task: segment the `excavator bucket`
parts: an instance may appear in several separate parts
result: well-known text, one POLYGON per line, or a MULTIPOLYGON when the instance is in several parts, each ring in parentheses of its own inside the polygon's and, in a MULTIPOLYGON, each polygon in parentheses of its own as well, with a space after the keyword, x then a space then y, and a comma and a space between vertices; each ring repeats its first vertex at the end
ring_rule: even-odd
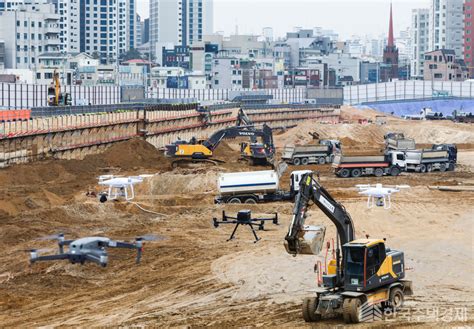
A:
MULTIPOLYGON (((326 227, 324 226, 304 226, 302 230, 298 233, 298 241, 299 249, 297 254, 318 255, 321 251, 323 247, 326 227)), ((291 254, 288 247, 287 241, 285 241, 285 247, 287 252, 291 254)))

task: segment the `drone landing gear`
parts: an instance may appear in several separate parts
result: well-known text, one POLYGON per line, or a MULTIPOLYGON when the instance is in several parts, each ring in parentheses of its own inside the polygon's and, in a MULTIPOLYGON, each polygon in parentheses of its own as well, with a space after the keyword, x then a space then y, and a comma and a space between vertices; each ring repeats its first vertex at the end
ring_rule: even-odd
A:
POLYGON ((235 236, 237 230, 240 225, 249 225, 255 239, 254 243, 258 242, 260 239, 257 235, 254 226, 258 226, 258 230, 264 230, 264 222, 272 220, 273 224, 278 225, 278 214, 275 212, 274 217, 268 218, 251 218, 251 210, 242 210, 237 213, 237 217, 227 216, 223 210, 222 216, 222 220, 218 222, 217 218, 213 218, 213 223, 216 228, 221 224, 236 224, 233 231, 231 235, 227 241, 233 240, 235 236), (231 221, 227 220, 231 218, 231 221), (255 223, 259 221, 261 223, 255 223))

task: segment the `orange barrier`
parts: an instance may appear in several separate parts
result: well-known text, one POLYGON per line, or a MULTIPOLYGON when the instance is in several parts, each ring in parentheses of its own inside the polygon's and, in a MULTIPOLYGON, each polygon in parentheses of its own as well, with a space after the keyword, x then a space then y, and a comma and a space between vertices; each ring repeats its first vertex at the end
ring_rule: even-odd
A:
POLYGON ((31 117, 31 110, 0 110, 0 121, 10 121, 25 120, 29 120, 31 117))

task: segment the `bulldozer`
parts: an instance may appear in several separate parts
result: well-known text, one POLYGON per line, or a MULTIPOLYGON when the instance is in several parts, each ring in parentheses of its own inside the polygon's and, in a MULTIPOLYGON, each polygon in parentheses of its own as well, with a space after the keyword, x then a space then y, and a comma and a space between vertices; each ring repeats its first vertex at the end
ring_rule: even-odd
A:
POLYGON ((55 70, 54 69, 53 75, 53 79, 47 91, 47 102, 49 106, 70 106, 71 104, 71 98, 69 93, 62 93, 61 90, 61 86, 59 77, 59 73, 55 70))
POLYGON ((314 322, 319 321, 325 316, 341 315, 346 323, 358 323, 364 321, 364 311, 371 307, 380 309, 389 308, 396 310, 402 308, 405 296, 413 294, 412 282, 405 279, 405 268, 404 253, 387 247, 384 239, 372 239, 368 237, 356 240, 353 221, 343 205, 337 202, 323 186, 313 176, 313 172, 304 174, 300 181, 300 188, 295 200, 292 219, 284 243, 287 252, 292 255, 306 254, 310 255, 319 254, 324 240, 325 227, 304 226, 306 214, 311 202, 317 206, 331 221, 336 226, 337 234, 335 258, 329 262, 326 270, 322 275, 322 283, 314 291, 315 295, 304 299, 302 309, 303 318, 307 322, 314 322))

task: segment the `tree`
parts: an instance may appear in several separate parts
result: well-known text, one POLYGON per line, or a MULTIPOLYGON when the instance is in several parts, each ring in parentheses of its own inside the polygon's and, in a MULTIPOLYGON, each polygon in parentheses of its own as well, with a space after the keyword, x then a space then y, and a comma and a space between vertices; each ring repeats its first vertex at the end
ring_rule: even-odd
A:
POLYGON ((123 61, 127 61, 133 59, 143 59, 143 57, 141 53, 136 49, 130 49, 129 51, 122 53, 119 57, 120 60, 123 61))

